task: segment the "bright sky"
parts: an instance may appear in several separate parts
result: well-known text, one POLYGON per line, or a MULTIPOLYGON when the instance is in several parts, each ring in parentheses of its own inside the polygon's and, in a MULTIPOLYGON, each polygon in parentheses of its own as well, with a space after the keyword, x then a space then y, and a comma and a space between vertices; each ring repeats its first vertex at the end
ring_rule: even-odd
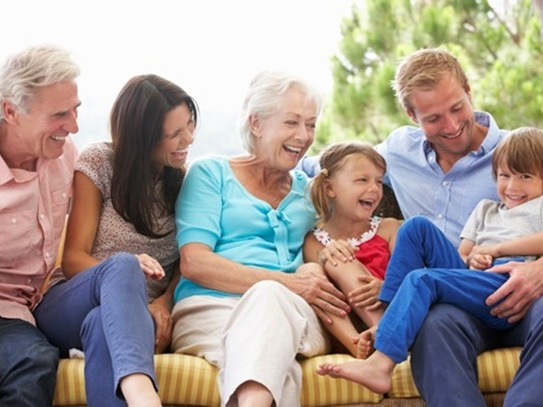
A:
MULTIPOLYGON (((1 63, 10 54, 30 45, 48 43, 59 45, 70 49, 82 67, 82 73, 79 79, 80 97, 83 103, 80 110, 80 131, 75 137, 80 146, 94 140, 107 139, 107 117, 116 95, 130 77, 137 74, 156 73, 176 82, 196 99, 202 111, 202 121, 205 125, 207 110, 223 115, 236 115, 252 75, 263 69, 281 69, 304 75, 327 92, 331 86, 330 56, 337 50, 340 39, 340 20, 349 13, 353 0, 135 0, 131 1, 121 0, 20 0, 3 2, 1 9, 4 39, 0 52, 1 63)), ((237 141, 237 135, 225 134, 225 142, 232 137, 237 141)), ((197 137, 195 148, 205 141, 197 137)), ((196 150, 205 152, 201 145, 196 150)))

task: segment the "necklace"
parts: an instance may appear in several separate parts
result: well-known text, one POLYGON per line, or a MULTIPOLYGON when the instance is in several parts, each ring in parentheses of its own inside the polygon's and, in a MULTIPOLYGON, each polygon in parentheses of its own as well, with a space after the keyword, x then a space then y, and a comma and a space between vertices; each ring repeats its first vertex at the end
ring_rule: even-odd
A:
MULTIPOLYGON (((352 247, 357 247, 366 242, 374 237, 376 233, 382 218, 375 216, 370 219, 370 229, 362 233, 359 238, 350 238, 346 239, 352 247)), ((329 233, 325 230, 321 228, 314 228, 313 232, 317 241, 318 241, 325 246, 329 246, 328 245, 335 240, 331 239, 329 233)))

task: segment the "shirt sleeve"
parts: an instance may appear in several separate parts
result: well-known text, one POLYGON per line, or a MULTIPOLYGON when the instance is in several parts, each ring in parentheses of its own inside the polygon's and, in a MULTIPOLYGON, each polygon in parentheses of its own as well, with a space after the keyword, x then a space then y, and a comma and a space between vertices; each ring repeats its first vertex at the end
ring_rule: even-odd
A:
POLYGON ((194 162, 190 167, 186 175, 175 206, 176 230, 176 240, 179 248, 188 243, 202 243, 207 245, 213 250, 220 237, 220 221, 222 213, 222 180, 221 163, 215 158, 206 158, 194 162))
POLYGON ((470 215, 468 219, 461 232, 460 237, 463 239, 467 239, 476 242, 477 233, 481 225, 483 217, 483 213, 487 200, 482 200, 475 208, 470 215))
MULTIPOLYGON (((387 157, 388 153, 388 149, 387 140, 389 140, 389 138, 385 139, 385 140, 378 144, 374 147, 377 152, 385 159, 385 163, 389 164, 388 163, 388 159, 387 157)), ((387 171, 384 175, 383 179, 383 183, 388 186, 392 188, 391 182, 387 171)))
POLYGON ((99 190, 104 198, 109 197, 110 195, 110 181, 112 177, 112 158, 113 152, 110 146, 106 143, 94 143, 90 145, 81 152, 76 167, 76 171, 79 171, 89 177, 99 190))

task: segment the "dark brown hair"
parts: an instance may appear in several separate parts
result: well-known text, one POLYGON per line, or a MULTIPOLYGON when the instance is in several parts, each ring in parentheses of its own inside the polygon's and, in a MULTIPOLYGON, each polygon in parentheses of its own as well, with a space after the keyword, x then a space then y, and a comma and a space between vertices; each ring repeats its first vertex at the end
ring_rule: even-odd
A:
POLYGON ((110 113, 110 125, 114 154, 113 174, 111 190, 112 203, 117 212, 127 221, 133 224, 138 233, 154 238, 165 236, 155 233, 161 225, 156 225, 153 213, 157 206, 167 213, 173 213, 175 204, 186 170, 167 167, 160 174, 152 162, 152 153, 163 137, 163 124, 167 113, 179 105, 186 105, 191 113, 196 126, 198 115, 198 108, 195 100, 176 84, 159 76, 153 74, 136 76, 129 80, 118 95, 110 113), (156 187, 158 178, 163 181, 162 197, 156 187))
POLYGON ((504 167, 515 173, 524 174, 532 174, 543 178, 543 131, 537 128, 531 127, 520 127, 510 132, 501 142, 493 153, 492 168, 494 179, 497 175, 498 167, 504 167))

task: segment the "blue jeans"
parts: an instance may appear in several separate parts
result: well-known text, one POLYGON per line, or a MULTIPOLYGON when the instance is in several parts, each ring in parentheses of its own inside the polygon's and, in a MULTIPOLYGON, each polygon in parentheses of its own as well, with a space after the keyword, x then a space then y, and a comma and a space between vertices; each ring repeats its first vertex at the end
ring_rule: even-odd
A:
POLYGON ((508 279, 508 275, 481 271, 468 270, 456 249, 432 222, 422 217, 414 217, 404 223, 397 236, 395 249, 388 266, 385 281, 380 298, 392 299, 379 324, 376 337, 375 347, 398 363, 406 359, 409 351, 432 305, 439 303, 447 303, 458 307, 478 318, 490 327, 496 329, 509 329, 513 326, 504 319, 490 315, 490 308, 485 303, 485 299, 496 290, 508 279))
POLYGON ((44 335, 34 325, 19 319, 7 319, 0 317, 0 406, 32 407, 51 407, 53 399, 59 356, 58 350, 48 342, 44 335))
MULTIPOLYGON (((540 382, 543 375, 543 296, 533 303, 525 317, 509 329, 496 329, 471 313, 454 305, 441 303, 433 305, 425 319, 411 348, 411 367, 414 381, 426 404, 433 407, 486 407, 485 402, 478 385, 477 366, 477 356, 488 350, 506 347, 523 347, 520 358, 520 366, 505 396, 504 407, 533 406, 540 406, 543 399, 543 387, 540 382)), ((419 225, 415 228, 419 233, 412 242, 419 240, 428 236, 434 231, 433 225, 429 225, 429 221, 413 218, 419 225)), ((446 251, 431 253, 427 259, 434 266, 444 259, 451 261, 453 266, 458 262, 447 248, 446 251), (443 255, 440 260, 439 254, 443 255)), ((410 263, 420 261, 421 251, 416 251, 402 260, 410 263)), ((392 292, 399 279, 392 277, 387 296, 392 292)), ((400 229, 396 242, 398 247, 402 230, 400 229)), ((444 248, 448 246, 447 242, 441 242, 444 248)), ((389 276, 387 269, 386 284, 389 276)))
POLYGON ((85 354, 85 379, 87 402, 89 406, 127 406, 118 387, 121 379, 131 374, 140 373, 148 375, 156 385, 154 366, 154 324, 148 309, 145 277, 139 265, 137 258, 130 254, 120 253, 78 274, 69 280, 52 287, 47 293, 35 313, 38 326, 52 343, 59 348, 62 357, 68 356, 69 349, 74 348, 82 349, 85 354))

